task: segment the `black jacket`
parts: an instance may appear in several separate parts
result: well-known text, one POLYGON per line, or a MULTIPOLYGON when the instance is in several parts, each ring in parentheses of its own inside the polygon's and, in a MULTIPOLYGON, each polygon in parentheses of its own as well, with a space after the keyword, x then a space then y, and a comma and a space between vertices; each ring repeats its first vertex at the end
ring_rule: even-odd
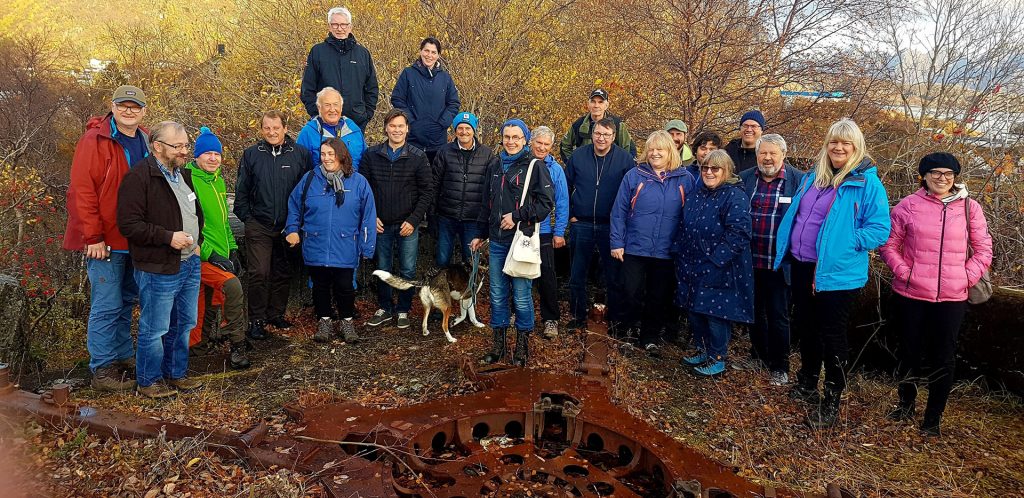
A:
POLYGON ((372 190, 378 218, 386 225, 399 224, 407 221, 416 228, 423 219, 432 201, 433 179, 432 170, 424 152, 410 144, 406 143, 395 162, 391 162, 387 152, 387 141, 369 148, 363 154, 360 164, 360 172, 368 181, 372 190))
POLYGON ((352 34, 344 40, 338 40, 329 33, 324 42, 314 45, 309 52, 302 80, 300 98, 311 118, 319 114, 316 105, 316 93, 326 87, 332 87, 339 91, 344 99, 342 114, 352 119, 362 131, 374 115, 378 102, 379 94, 378 80, 371 56, 368 50, 357 42, 352 34))
POLYGON ((516 229, 504 230, 500 228, 502 215, 511 213, 514 222, 523 222, 521 227, 526 235, 532 235, 534 224, 549 216, 554 206, 554 198, 551 178, 544 161, 539 160, 535 163, 525 203, 519 206, 528 168, 534 157, 528 152, 515 163, 511 165, 507 171, 503 172, 500 159, 492 164, 485 194, 486 201, 482 204, 477 220, 481 224, 486 223, 488 234, 480 233, 480 238, 488 238, 493 242, 510 244, 516 229))
MULTIPOLYGON (((130 257, 135 268, 146 272, 162 274, 176 274, 180 269, 181 251, 169 246, 174 233, 183 229, 182 215, 175 195, 159 167, 155 158, 151 155, 135 164, 123 178, 118 193, 117 216, 118 228, 128 241, 130 257)), ((194 202, 200 230, 196 242, 199 246, 204 242, 202 231, 204 223, 203 211, 197 196, 194 202)), ((186 185, 195 192, 190 170, 181 167, 178 171, 186 185)))
POLYGON ((593 143, 577 148, 568 161, 566 168, 566 180, 570 195, 570 217, 575 217, 579 221, 601 224, 609 224, 610 214, 623 177, 637 165, 627 150, 613 144, 606 155, 599 161, 595 154, 593 143))
POLYGON ((733 161, 735 166, 735 175, 752 168, 756 168, 757 164, 757 160, 756 153, 754 148, 747 149, 742 147, 742 140, 737 138, 730 141, 727 145, 725 149, 728 154, 733 161))
POLYGON ((478 142, 472 151, 463 151, 455 140, 439 149, 433 166, 434 192, 436 199, 436 214, 460 221, 475 221, 484 198, 489 169, 498 165, 499 161, 490 148, 478 142))
POLYGON ((289 195, 304 174, 312 168, 310 154, 307 149, 295 143, 291 137, 287 136, 281 146, 273 147, 264 140, 246 149, 240 161, 235 190, 236 195, 233 210, 236 216, 244 223, 255 221, 275 231, 283 230, 286 222, 289 195))

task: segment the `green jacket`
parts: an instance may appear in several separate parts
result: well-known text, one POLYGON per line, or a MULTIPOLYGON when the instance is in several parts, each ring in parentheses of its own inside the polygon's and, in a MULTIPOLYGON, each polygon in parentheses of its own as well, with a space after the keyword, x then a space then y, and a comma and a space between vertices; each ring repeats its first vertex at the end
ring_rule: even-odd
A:
POLYGON ((193 161, 186 166, 191 171, 195 191, 203 211, 205 222, 203 229, 204 242, 201 246, 201 261, 207 261, 213 252, 227 259, 232 251, 238 248, 237 244, 228 222, 228 211, 226 199, 226 185, 219 169, 213 173, 208 173, 197 166, 193 161))
MULTIPOLYGON (((591 137, 593 122, 589 112, 574 122, 560 143, 560 154, 564 164, 568 164, 568 159, 577 148, 592 143, 591 137)), ((627 127, 621 119, 609 113, 605 114, 617 124, 615 144, 628 151, 635 158, 637 154, 636 146, 630 135, 627 127)))

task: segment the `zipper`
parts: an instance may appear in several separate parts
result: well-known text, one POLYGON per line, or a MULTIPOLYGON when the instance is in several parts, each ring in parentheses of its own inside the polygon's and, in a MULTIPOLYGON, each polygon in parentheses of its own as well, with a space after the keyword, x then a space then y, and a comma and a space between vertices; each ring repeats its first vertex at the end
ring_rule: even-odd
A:
POLYGON ((943 207, 941 221, 940 240, 938 266, 938 278, 936 296, 936 300, 937 302, 941 293, 941 284, 943 248, 947 209, 948 205, 943 202, 943 207))

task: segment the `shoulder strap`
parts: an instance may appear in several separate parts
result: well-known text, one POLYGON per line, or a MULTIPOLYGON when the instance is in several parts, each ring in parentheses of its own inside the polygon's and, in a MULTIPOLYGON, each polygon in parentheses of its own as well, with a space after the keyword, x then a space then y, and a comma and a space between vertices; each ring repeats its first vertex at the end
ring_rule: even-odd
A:
POLYGON ((314 173, 313 171, 308 171, 306 175, 301 193, 300 209, 299 214, 299 228, 301 231, 304 227, 304 222, 306 207, 306 202, 309 190, 313 179, 314 173))
POLYGON ((530 185, 532 174, 534 168, 534 164, 539 160, 534 157, 529 164, 527 172, 519 205, 521 207, 524 205, 528 189, 530 185))

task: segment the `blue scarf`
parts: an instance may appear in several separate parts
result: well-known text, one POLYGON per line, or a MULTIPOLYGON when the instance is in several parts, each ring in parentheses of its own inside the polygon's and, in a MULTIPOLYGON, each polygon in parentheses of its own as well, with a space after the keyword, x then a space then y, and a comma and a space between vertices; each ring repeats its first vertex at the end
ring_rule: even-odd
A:
POLYGON ((502 150, 499 154, 501 162, 503 172, 507 172, 510 166, 520 159, 526 154, 530 152, 528 147, 524 147, 521 151, 513 155, 508 155, 506 151, 502 150))

